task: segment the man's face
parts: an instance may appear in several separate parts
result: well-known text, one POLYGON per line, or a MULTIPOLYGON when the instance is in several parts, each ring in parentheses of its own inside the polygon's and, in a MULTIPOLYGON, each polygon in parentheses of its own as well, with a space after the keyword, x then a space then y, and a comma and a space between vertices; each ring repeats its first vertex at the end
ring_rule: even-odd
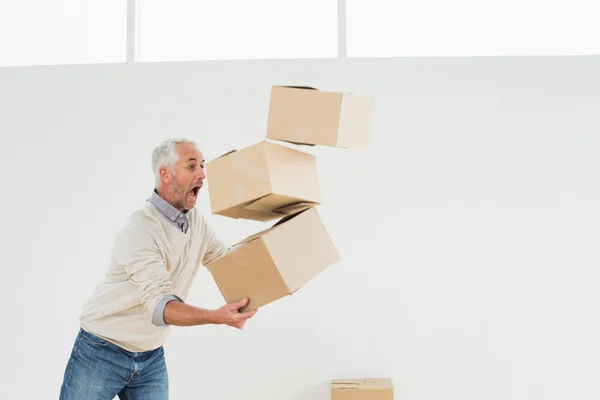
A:
POLYGON ((172 178, 169 188, 171 192, 174 206, 181 211, 186 210, 190 210, 195 207, 198 195, 206 175, 204 171, 205 161, 202 153, 191 143, 177 143, 176 150, 180 158, 175 167, 175 173, 172 178))

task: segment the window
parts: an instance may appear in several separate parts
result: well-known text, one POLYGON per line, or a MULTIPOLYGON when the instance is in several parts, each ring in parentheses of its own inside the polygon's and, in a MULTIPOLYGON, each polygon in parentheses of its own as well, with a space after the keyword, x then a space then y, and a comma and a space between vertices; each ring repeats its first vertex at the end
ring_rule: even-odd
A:
POLYGON ((89 63, 124 62, 126 58, 126 48, 127 0, 62 0, 58 1, 38 0, 28 0, 26 1, 4 1, 0 6, 0 66, 89 63))
POLYGON ((182 0, 161 1, 157 0, 141 0, 139 15, 140 24, 139 35, 139 61, 243 59, 296 58, 324 58, 337 56, 337 0, 307 0, 299 1, 263 0, 206 1, 182 0))
POLYGON ((600 25, 598 21, 597 0, 456 0, 452 1, 442 0, 347 0, 347 53, 349 57, 430 56, 480 56, 503 55, 573 55, 600 54, 600 25))

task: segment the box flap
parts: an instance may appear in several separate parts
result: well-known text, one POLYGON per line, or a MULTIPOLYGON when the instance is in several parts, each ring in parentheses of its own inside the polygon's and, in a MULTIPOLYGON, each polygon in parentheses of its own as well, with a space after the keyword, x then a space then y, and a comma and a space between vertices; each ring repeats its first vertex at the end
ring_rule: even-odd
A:
POLYGON ((228 155, 237 151, 235 148, 234 150, 232 150, 221 155, 216 158, 217 159, 224 157, 228 155))
POLYGON ((335 389, 358 389, 360 383, 356 382, 335 382, 337 383, 333 383, 332 386, 335 389))
POLYGON ((262 222, 267 222, 280 219, 282 216, 282 214, 253 210, 249 210, 240 206, 236 206, 228 209, 222 210, 217 213, 221 215, 236 219, 244 219, 257 221, 262 222))
MULTIPOLYGON (((278 140, 284 143, 288 143, 299 146, 316 146, 316 144, 310 143, 305 143, 292 141, 286 140, 278 140)), ((271 139, 275 141, 279 139, 271 139)))
POLYGON ((243 244, 248 243, 252 241, 260 238, 264 233, 264 232, 265 231, 254 234, 253 234, 240 241, 232 246, 232 248, 243 244))
POLYGON ((317 203, 311 202, 299 202, 297 203, 293 203, 273 210, 273 212, 286 215, 294 214, 307 209, 313 207, 317 205, 317 203))
POLYGON ((303 212, 317 205, 314 203, 304 203, 298 203, 291 205, 283 207, 284 208, 290 208, 290 213, 281 219, 269 228, 259 232, 251 235, 243 239, 231 247, 235 247, 252 241, 258 239, 266 234, 277 226, 297 216, 303 212))
POLYGON ((275 87, 290 88, 299 89, 314 90, 318 90, 317 88, 309 86, 296 86, 290 85, 292 86, 284 85, 275 85, 275 87))
POLYGON ((374 389, 388 389, 393 388, 393 384, 390 378, 369 378, 365 379, 336 379, 332 380, 332 389, 351 390, 374 389))
POLYGON ((244 206, 244 209, 264 213, 269 213, 281 216, 287 215, 299 212, 311 207, 315 206, 320 203, 314 202, 297 200, 289 197, 272 194, 268 194, 259 198, 256 200, 251 202, 244 206), (285 200, 287 202, 282 205, 285 200))
POLYGON ((305 212, 311 208, 313 207, 309 207, 288 215, 284 217, 275 223, 272 228, 273 228, 288 221, 304 212, 305 212))
POLYGON ((266 212, 273 212, 273 208, 282 207, 278 204, 281 204, 281 199, 277 196, 275 196, 271 193, 270 193, 250 202, 244 206, 245 209, 253 211, 266 212))
POLYGON ((247 243, 260 238, 272 230, 278 225, 285 219, 286 221, 301 213, 302 211, 306 211, 309 207, 305 208, 301 209, 303 210, 297 212, 294 214, 288 215, 286 216, 269 228, 249 236, 240 241, 233 246, 234 247, 247 243))

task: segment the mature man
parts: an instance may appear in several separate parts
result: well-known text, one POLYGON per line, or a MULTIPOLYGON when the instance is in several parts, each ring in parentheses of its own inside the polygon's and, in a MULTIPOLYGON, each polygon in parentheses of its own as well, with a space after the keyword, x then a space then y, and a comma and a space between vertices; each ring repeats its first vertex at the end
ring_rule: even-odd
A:
POLYGON ((168 377, 163 347, 172 325, 185 326, 208 324, 224 324, 240 329, 257 310, 242 313, 238 310, 247 303, 247 299, 212 310, 194 307, 184 302, 198 269, 225 253, 228 249, 194 207, 205 178, 203 155, 192 141, 185 139, 172 139, 162 143, 153 151, 152 166, 157 184, 149 201, 131 215, 115 238, 110 265, 104 279, 84 305, 80 318, 81 327, 75 341, 64 375, 60 396, 63 400, 77 400, 112 399, 118 395, 120 399, 143 400, 168 399, 168 377))

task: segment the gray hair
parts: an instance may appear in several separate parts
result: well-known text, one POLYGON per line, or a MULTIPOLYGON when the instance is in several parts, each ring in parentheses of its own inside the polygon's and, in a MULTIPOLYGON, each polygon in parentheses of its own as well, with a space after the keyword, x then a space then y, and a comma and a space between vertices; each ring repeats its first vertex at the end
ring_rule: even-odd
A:
POLYGON ((174 168, 179 159, 176 149, 176 145, 179 143, 190 143, 197 146, 196 142, 187 138, 170 138, 161 143, 153 150, 152 157, 152 168, 155 178, 155 186, 158 187, 161 181, 160 176, 160 168, 165 167, 169 169, 175 175, 175 170, 174 168))

